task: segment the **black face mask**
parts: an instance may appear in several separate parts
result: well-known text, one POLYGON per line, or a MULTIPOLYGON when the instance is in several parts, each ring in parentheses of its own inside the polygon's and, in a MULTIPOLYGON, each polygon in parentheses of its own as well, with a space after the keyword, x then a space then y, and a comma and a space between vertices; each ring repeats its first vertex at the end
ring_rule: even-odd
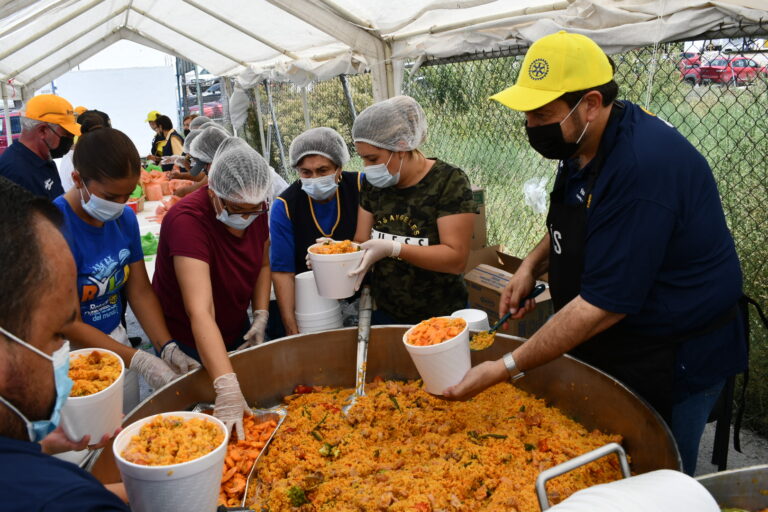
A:
POLYGON ((191 131, 191 130, 187 128, 183 130, 185 138, 187 136, 188 136, 191 131))
POLYGON ((51 158, 54 159, 60 158, 67 154, 71 148, 74 142, 74 137, 60 136, 59 139, 59 145, 55 148, 51 148, 48 146, 51 158))
POLYGON ((581 100, 581 98, 562 121, 534 127, 529 127, 526 122, 525 127, 529 142, 532 148, 548 159, 563 160, 569 159, 576 153, 585 134, 589 123, 587 124, 576 142, 566 142, 563 136, 561 125, 576 109, 581 100))

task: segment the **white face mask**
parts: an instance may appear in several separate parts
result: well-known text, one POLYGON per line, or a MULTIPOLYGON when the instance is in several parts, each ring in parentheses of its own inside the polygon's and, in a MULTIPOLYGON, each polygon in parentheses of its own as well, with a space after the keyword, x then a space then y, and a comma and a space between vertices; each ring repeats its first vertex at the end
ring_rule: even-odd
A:
POLYGON ((234 229, 239 230, 244 230, 250 226, 253 221, 255 221, 259 214, 251 214, 246 218, 240 214, 230 214, 224 207, 223 203, 219 197, 215 196, 219 202, 221 210, 216 216, 217 220, 234 229))
POLYGON ((377 164, 364 167, 365 179, 373 186, 377 188, 385 188, 396 185, 399 181, 403 163, 403 159, 401 157, 400 167, 395 175, 392 175, 387 168, 395 152, 392 152, 386 164, 377 164))
POLYGON ((302 190, 306 193, 313 199, 320 201, 326 200, 332 196, 338 188, 337 177, 336 172, 328 175, 315 178, 301 178, 302 190))
POLYGON ((115 220, 123 214, 125 208, 125 204, 115 202, 103 199, 90 192, 83 181, 83 188, 88 191, 91 198, 86 202, 83 194, 83 189, 79 189, 81 197, 81 204, 85 212, 93 218, 102 222, 106 222, 115 220))
POLYGON ((7 406, 24 421, 30 441, 39 442, 59 426, 61 418, 61 410, 70 393, 73 383, 68 374, 70 360, 69 355, 69 341, 65 341, 61 347, 50 356, 33 346, 0 327, 0 331, 10 339, 20 344, 52 362, 56 395, 56 400, 50 418, 45 420, 30 421, 22 412, 0 395, 0 401, 7 406))

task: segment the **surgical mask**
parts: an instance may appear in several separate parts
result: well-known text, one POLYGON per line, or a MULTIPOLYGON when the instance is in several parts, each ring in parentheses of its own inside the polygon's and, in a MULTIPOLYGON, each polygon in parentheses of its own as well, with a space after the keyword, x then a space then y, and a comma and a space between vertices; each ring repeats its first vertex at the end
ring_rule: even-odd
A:
POLYGON ((20 344, 52 362, 56 392, 56 400, 50 418, 46 420, 31 421, 18 409, 0 395, 0 401, 7 406, 24 421, 30 441, 39 442, 59 426, 61 418, 61 411, 71 391, 73 383, 68 374, 70 361, 69 354, 69 341, 65 341, 61 347, 50 356, 33 346, 0 327, 0 332, 12 340, 20 344))
POLYGON ((560 160, 566 160, 576 153, 589 125, 589 121, 576 142, 565 142, 563 135, 561 125, 568 119, 578 106, 583 98, 583 96, 560 123, 552 123, 535 127, 525 126, 530 145, 545 158, 560 160))
POLYGON ((336 172, 325 176, 314 178, 301 178, 302 190, 312 198, 318 201, 322 201, 331 197, 335 192, 338 187, 336 172))
POLYGON ((90 199, 86 202, 83 195, 82 189, 80 189, 81 200, 81 204, 86 213, 92 217, 102 222, 106 222, 115 220, 123 214, 125 208, 124 204, 106 200, 99 197, 89 192, 83 181, 83 186, 89 193, 90 199))
POLYGON ((368 183, 377 188, 385 188, 396 185, 399 181, 401 168, 402 170, 403 160, 401 159, 400 167, 397 173, 393 175, 390 173, 387 167, 395 152, 393 152, 386 164, 379 164, 368 166, 364 168, 365 178, 368 183))
POLYGON ((244 230, 250 226, 251 224, 259 215, 255 214, 251 214, 246 218, 240 214, 230 214, 223 205, 220 199, 216 196, 221 205, 221 211, 216 215, 216 219, 223 223, 227 226, 237 230, 244 230))
POLYGON ((74 142, 74 138, 66 136, 61 136, 49 127, 59 139, 59 145, 55 148, 51 148, 45 140, 45 143, 49 150, 51 159, 55 159, 60 158, 67 154, 71 148, 74 142))

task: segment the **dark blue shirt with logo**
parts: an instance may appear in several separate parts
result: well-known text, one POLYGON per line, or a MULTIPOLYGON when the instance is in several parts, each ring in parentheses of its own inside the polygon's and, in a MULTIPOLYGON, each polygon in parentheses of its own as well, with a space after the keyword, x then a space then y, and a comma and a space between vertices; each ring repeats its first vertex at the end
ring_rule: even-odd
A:
POLYGON ((44 160, 23 144, 17 140, 0 155, 0 175, 18 184, 37 196, 43 196, 52 200, 64 193, 56 165, 52 160, 44 160))
MULTIPOLYGON (((575 205, 589 200, 584 269, 581 278, 581 297, 590 303, 605 310, 628 315, 622 322, 626 328, 651 335, 663 336, 697 332, 732 309, 742 294, 742 274, 733 239, 727 225, 714 176, 705 158, 671 125, 630 102, 622 102, 624 107, 606 129, 600 145, 607 155, 590 197, 587 186, 590 164, 580 170, 575 159, 561 164, 558 173, 567 173, 566 202, 575 205)), ((746 344, 741 323, 737 318, 712 332, 687 341, 680 346, 677 369, 690 389, 701 389, 742 370, 746 364, 746 344)))
POLYGON ((119 499, 91 475, 77 466, 42 453, 39 444, 0 436, 0 510, 7 512, 25 512, 34 511, 57 512, 129 512, 129 507, 119 499))

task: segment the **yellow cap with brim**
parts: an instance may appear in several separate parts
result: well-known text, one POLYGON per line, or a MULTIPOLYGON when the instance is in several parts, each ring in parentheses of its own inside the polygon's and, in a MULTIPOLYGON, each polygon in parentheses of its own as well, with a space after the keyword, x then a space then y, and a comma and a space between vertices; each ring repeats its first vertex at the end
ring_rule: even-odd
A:
POLYGON ((86 107, 82 106, 78 106, 74 108, 74 112, 78 115, 79 115, 87 111, 88 110, 86 107))
POLYGON ((49 94, 43 94, 31 98, 26 104, 24 116, 28 118, 48 123, 55 124, 60 126, 73 135, 79 136, 81 134, 80 125, 76 122, 75 115, 72 105, 65 99, 55 95, 49 94))
POLYGON ((148 113, 145 122, 155 122, 157 118, 157 117, 161 115, 159 111, 153 110, 148 113))
POLYGON ((584 35, 561 31, 542 38, 533 43, 526 54, 516 84, 490 97, 511 109, 524 112, 537 109, 555 100, 566 93, 584 90, 606 84, 613 79, 613 70, 607 56, 596 43, 584 35))

